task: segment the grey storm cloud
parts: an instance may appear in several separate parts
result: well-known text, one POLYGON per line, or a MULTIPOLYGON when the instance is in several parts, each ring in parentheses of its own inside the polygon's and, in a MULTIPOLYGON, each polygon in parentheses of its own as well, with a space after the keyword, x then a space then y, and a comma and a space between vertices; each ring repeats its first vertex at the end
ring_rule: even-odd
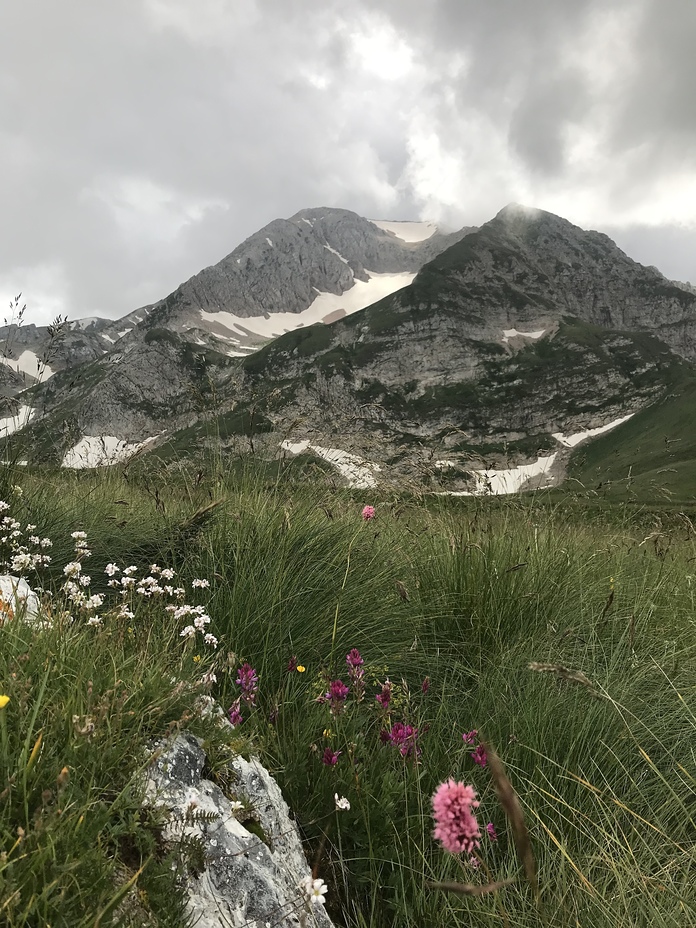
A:
POLYGON ((44 323, 52 314, 117 316, 163 296, 203 266, 216 262, 264 223, 312 205, 342 206, 375 218, 433 218, 452 226, 484 222, 511 199, 553 210, 582 225, 614 230, 646 264, 669 258, 669 275, 695 279, 692 224, 696 215, 696 107, 692 92, 695 75, 696 5, 678 0, 388 0, 377 3, 297 0, 121 0, 114 2, 25 0, 5 6, 0 23, 0 300, 23 290, 33 318, 44 323))

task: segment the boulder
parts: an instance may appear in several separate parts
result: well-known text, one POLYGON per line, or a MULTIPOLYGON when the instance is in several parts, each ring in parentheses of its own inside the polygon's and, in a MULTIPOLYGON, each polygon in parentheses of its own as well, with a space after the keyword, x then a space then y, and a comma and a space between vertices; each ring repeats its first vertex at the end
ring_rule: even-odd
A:
POLYGON ((15 619, 20 619, 27 622, 35 622, 39 620, 40 603, 38 598, 25 579, 9 574, 0 575, 0 625, 15 619))
POLYGON ((185 876, 191 922, 198 928, 242 928, 301 928, 312 926, 331 928, 332 924, 322 905, 311 901, 305 888, 312 879, 303 851, 297 825, 292 821, 278 785, 257 759, 246 760, 238 756, 229 764, 230 786, 226 794, 218 785, 202 776, 206 758, 197 738, 188 733, 178 735, 173 743, 157 745, 161 751, 149 770, 146 785, 146 804, 168 810, 169 815, 163 836, 167 842, 186 842, 189 848, 196 848, 196 868, 188 868, 185 876))

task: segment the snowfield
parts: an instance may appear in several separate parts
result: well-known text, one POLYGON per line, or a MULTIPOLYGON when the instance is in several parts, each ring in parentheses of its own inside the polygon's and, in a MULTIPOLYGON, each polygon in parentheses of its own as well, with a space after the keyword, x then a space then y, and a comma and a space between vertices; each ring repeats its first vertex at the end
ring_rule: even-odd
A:
POLYGON ((403 241, 410 243, 420 242, 426 240, 438 231, 437 224, 431 221, 399 221, 369 220, 375 225, 384 231, 391 232, 403 241))
POLYGON ((312 444, 308 441, 295 442, 283 441, 280 446, 284 450, 296 455, 300 454, 308 450, 335 466, 341 475, 347 479, 351 487, 361 489, 373 488, 377 485, 377 475, 381 470, 380 465, 368 462, 356 455, 337 449, 330 449, 312 444))
POLYGON ((41 378, 43 382, 52 376, 54 372, 49 365, 43 363, 39 357, 33 352, 25 349, 17 359, 6 357, 0 357, 0 363, 20 373, 23 373, 29 376, 34 380, 39 379, 40 367, 42 364, 41 378))
POLYGON ((23 428, 33 419, 35 412, 33 408, 26 405, 18 405, 16 416, 9 416, 4 418, 0 418, 0 437, 6 437, 23 428))
POLYGON ((632 413, 612 421, 605 425, 597 428, 587 430, 567 436, 562 433, 552 433, 552 437, 565 447, 574 447, 585 439, 599 435, 615 428, 624 422, 630 419, 634 414, 632 413))
POLYGON ((138 451, 152 442, 155 438, 151 438, 139 443, 128 443, 113 436, 83 436, 83 438, 64 455, 61 467, 78 469, 109 465, 125 461, 138 451))
POLYGON ((544 335, 546 330, 544 329, 532 332, 521 332, 513 328, 508 330, 503 330, 503 336, 502 341, 507 343, 510 338, 519 337, 538 339, 544 335))
POLYGON ((267 316, 243 317, 224 311, 215 312, 199 311, 205 326, 215 334, 218 325, 226 329, 234 348, 227 353, 233 356, 237 355, 235 349, 243 349, 250 340, 268 339, 277 337, 289 331, 322 322, 329 323, 360 310, 410 284, 415 277, 415 273, 381 274, 369 271, 370 279, 366 282, 355 280, 353 287, 339 295, 320 291, 309 307, 301 313, 272 313, 267 316))
POLYGON ((535 462, 525 465, 520 465, 514 468, 499 470, 491 469, 477 470, 472 472, 476 485, 474 491, 444 491, 438 494, 454 496, 508 495, 519 491, 525 483, 532 478, 545 475, 552 467, 557 455, 555 453, 548 456, 538 458, 535 462))

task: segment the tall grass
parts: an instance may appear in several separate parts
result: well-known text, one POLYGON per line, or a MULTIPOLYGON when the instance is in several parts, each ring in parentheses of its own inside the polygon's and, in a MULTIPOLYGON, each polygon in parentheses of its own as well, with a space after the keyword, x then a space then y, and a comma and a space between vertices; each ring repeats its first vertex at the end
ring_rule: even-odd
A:
POLYGON ((370 497, 298 483, 291 473, 234 471, 221 479, 113 472, 105 474, 20 474, 24 493, 13 504, 56 542, 55 567, 44 582, 58 584, 74 528, 89 532, 93 576, 107 563, 170 564, 182 579, 209 578, 208 607, 220 648, 201 657, 153 605, 144 603, 128 625, 105 614, 101 630, 77 622, 44 630, 11 621, 0 628, 0 690, 11 698, 3 713, 8 762, 0 780, 0 825, 6 857, 0 858, 0 911, 9 925, 69 925, 121 923, 183 925, 182 902, 171 866, 186 867, 185 851, 162 846, 159 823, 141 809, 140 778, 153 739, 186 726, 205 736, 212 770, 224 784, 224 761, 230 749, 220 732, 194 712, 202 665, 218 673, 213 693, 226 710, 240 694, 236 669, 247 660, 259 673, 258 706, 244 711, 234 740, 244 737, 277 777, 302 831, 309 861, 329 884, 328 908, 337 923, 352 926, 696 925, 694 878, 694 672, 695 666, 693 540, 674 529, 657 545, 625 514, 579 512, 558 503, 370 497), (494 824, 498 841, 483 836, 479 869, 442 851, 432 837, 430 795, 449 776, 472 783, 480 795, 479 821, 494 824), (538 871, 539 895, 524 878, 507 816, 498 802, 489 766, 477 767, 461 734, 474 729, 497 751, 522 806, 538 871), (321 699, 332 679, 348 680, 347 651, 358 647, 365 661, 365 699, 350 694, 338 715, 321 699), (488 881, 513 881, 493 894, 470 896, 443 892, 427 884, 457 881, 482 885, 488 881), (417 728, 416 751, 401 753, 387 738, 397 721, 417 728), (389 713, 374 699, 388 679, 393 686, 389 713), (95 735, 80 735, 86 716, 100 719, 95 735), (373 522, 359 517, 364 502, 378 507, 373 522), (335 794, 350 800, 350 810, 336 809, 335 794), (335 766, 323 763, 326 749, 337 755, 335 766))

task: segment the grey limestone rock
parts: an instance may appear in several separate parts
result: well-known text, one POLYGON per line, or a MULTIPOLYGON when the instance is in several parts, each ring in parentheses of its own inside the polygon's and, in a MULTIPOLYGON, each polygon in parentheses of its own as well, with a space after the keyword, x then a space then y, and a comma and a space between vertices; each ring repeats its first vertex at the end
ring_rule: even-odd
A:
POLYGON ((164 749, 150 769, 146 785, 146 802, 169 810, 169 819, 164 835, 167 841, 194 840, 200 845, 203 863, 198 873, 187 875, 188 911, 196 928, 306 928, 331 928, 331 922, 322 905, 310 903, 301 885, 311 875, 302 849, 299 833, 277 784, 257 759, 246 760, 236 756, 229 766, 234 780, 234 799, 230 799, 216 784, 202 776, 206 758, 197 739, 189 734, 180 734, 173 744, 164 749), (243 823, 251 819, 256 824, 252 832, 243 823))

